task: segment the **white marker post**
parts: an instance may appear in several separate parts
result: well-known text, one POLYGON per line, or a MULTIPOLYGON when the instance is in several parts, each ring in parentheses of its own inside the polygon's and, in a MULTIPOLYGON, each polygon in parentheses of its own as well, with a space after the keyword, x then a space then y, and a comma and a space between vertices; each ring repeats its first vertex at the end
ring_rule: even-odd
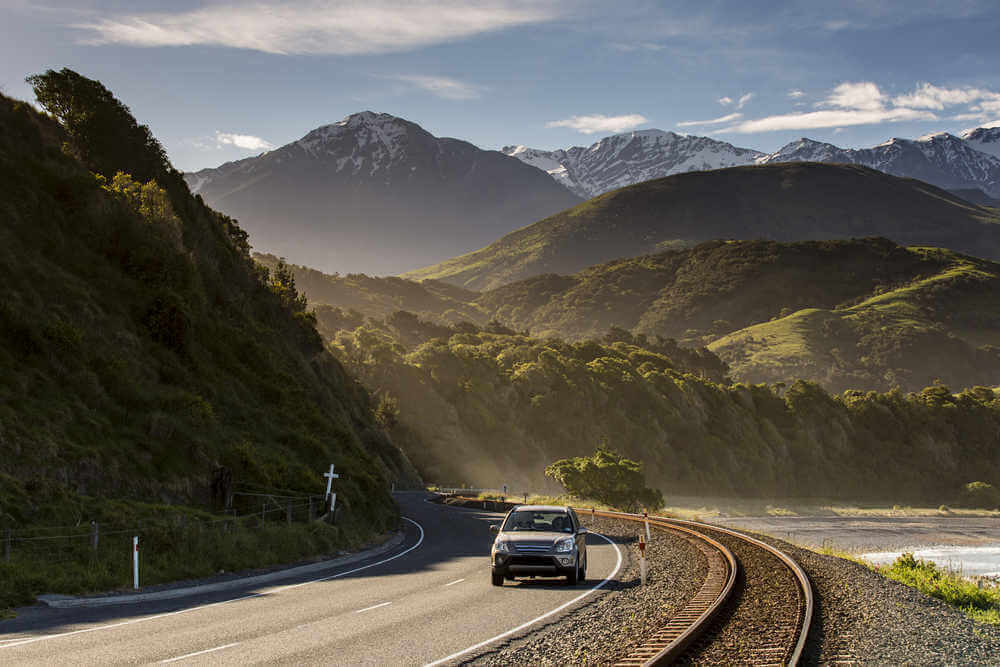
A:
POLYGON ((133 536, 133 586, 137 591, 139 588, 139 546, 138 544, 139 540, 138 536, 133 536))
POLYGON ((327 479, 326 497, 329 501, 329 511, 332 524, 334 517, 335 506, 336 500, 336 493, 331 493, 332 485, 332 480, 340 478, 339 474, 334 473, 335 465, 331 463, 329 471, 323 474, 327 479))
POLYGON ((648 511, 644 509, 644 518, 646 534, 646 539, 647 543, 651 543, 651 539, 650 528, 648 518, 648 511))
POLYGON ((646 586, 647 570, 647 563, 645 557, 646 542, 644 541, 641 533, 640 532, 638 545, 640 552, 640 573, 642 586, 646 586))

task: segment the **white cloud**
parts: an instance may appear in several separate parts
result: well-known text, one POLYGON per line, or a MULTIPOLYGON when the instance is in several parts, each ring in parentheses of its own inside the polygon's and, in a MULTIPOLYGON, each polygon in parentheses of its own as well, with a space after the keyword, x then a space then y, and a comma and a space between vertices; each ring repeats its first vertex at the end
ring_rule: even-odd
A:
POLYGON ((894 104, 916 108, 923 108, 941 110, 946 106, 951 106, 983 101, 988 105, 997 104, 1000 109, 1000 94, 976 88, 958 88, 950 89, 937 87, 929 83, 921 83, 913 93, 899 96, 893 99, 894 104))
POLYGON ((713 119, 698 121, 686 121, 677 123, 677 127, 684 127, 720 124, 733 122, 743 117, 743 113, 735 113, 713 119))
POLYGON ((719 99, 718 98, 718 103, 725 106, 725 105, 729 105, 733 102, 732 98, 728 97, 729 96, 725 96, 719 99))
POLYGON ((89 32, 82 42, 93 45, 116 44, 149 47, 207 45, 256 50, 276 54, 325 54, 348 55, 397 52, 465 38, 492 31, 551 20, 557 16, 551 5, 544 6, 519 0, 502 0, 488 4, 446 0, 439 2, 424 0, 370 0, 366 4, 337 2, 330 0, 296 0, 292 2, 271 1, 248 5, 210 5, 188 11, 119 15, 73 26, 89 32))
POLYGON ((216 143, 218 147, 228 145, 247 150, 252 150, 256 151, 273 149, 275 146, 269 142, 257 136, 229 133, 223 133, 217 131, 215 137, 216 143))
POLYGON ((477 99, 481 97, 482 87, 467 83, 448 77, 424 75, 399 75, 392 78, 412 84, 419 88, 445 99, 454 100, 462 100, 477 99))
POLYGON ((836 86, 826 100, 817 104, 817 106, 829 106, 847 109, 870 111, 882 109, 886 101, 887 97, 874 82, 846 82, 836 86))
POLYGON ((608 45, 614 49, 619 51, 628 53, 642 51, 656 52, 664 50, 666 47, 662 44, 651 42, 626 43, 622 42, 612 42, 608 45))
POLYGON ((564 127, 574 129, 584 134, 592 134, 602 132, 618 133, 631 129, 648 122, 647 118, 639 114, 632 114, 608 117, 600 114, 595 115, 575 116, 562 120, 548 122, 545 127, 564 127))
POLYGON ((737 103, 737 108, 742 109, 748 102, 754 98, 755 94, 751 92, 747 93, 740 97, 737 103))
POLYGON ((829 128, 834 127, 878 124, 888 122, 931 120, 937 120, 937 116, 930 111, 901 108, 889 109, 865 110, 850 109, 814 111, 814 112, 777 115, 754 120, 748 120, 720 131, 725 132, 748 133, 789 130, 829 128))
POLYGON ((797 89, 793 89, 787 93, 788 97, 793 99, 797 99, 805 96, 805 92, 797 89))

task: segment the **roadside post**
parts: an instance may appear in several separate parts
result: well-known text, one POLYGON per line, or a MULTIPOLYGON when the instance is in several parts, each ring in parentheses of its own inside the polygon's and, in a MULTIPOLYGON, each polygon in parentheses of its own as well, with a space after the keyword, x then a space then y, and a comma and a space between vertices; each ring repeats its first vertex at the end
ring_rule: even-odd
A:
POLYGON ((133 588, 137 590, 139 589, 139 536, 134 536, 132 541, 133 543, 133 588))
POLYGON ((91 535, 91 545, 92 551, 97 552, 99 543, 99 523, 95 520, 91 520, 91 527, 92 530, 91 535))
POLYGON ((650 527, 648 519, 648 511, 644 509, 643 513, 645 526, 646 536, 646 542, 649 543, 651 542, 651 538, 650 527))
POLYGON ((335 465, 331 463, 330 466, 329 471, 322 475, 327 478, 326 497, 329 503, 330 522, 335 524, 335 519, 336 493, 332 492, 332 483, 334 479, 338 479, 341 475, 334 473, 335 465))
POLYGON ((641 585, 646 586, 647 570, 647 562, 645 557, 646 543, 643 538, 643 536, 640 532, 638 545, 640 553, 640 569, 641 585))

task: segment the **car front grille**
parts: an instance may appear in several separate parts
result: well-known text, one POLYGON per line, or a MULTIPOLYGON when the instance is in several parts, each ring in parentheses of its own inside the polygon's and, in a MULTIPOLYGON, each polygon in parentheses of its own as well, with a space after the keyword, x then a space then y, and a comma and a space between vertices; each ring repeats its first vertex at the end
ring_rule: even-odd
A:
POLYGON ((553 562, 551 557, 537 556, 512 556, 509 564, 516 566, 520 565, 525 566, 552 566, 553 562))
POLYGON ((533 554, 538 553, 547 553, 551 550, 551 545, 546 543, 522 543, 514 543, 516 551, 520 553, 529 553, 533 554))

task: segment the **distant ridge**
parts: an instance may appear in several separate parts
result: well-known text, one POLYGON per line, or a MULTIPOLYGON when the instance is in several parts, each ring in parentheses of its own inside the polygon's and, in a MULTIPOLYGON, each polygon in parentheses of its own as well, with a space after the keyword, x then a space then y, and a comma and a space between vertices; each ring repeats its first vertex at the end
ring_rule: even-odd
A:
POLYGON ((934 245, 994 259, 1000 256, 1000 217, 995 210, 977 206, 948 192, 919 181, 894 177, 867 167, 813 163, 782 163, 674 175, 613 191, 510 234, 481 249, 404 275, 413 279, 437 278, 471 289, 483 290, 544 273, 570 273, 616 258, 646 254, 714 239, 764 239, 787 241, 883 236, 905 245, 934 245))

